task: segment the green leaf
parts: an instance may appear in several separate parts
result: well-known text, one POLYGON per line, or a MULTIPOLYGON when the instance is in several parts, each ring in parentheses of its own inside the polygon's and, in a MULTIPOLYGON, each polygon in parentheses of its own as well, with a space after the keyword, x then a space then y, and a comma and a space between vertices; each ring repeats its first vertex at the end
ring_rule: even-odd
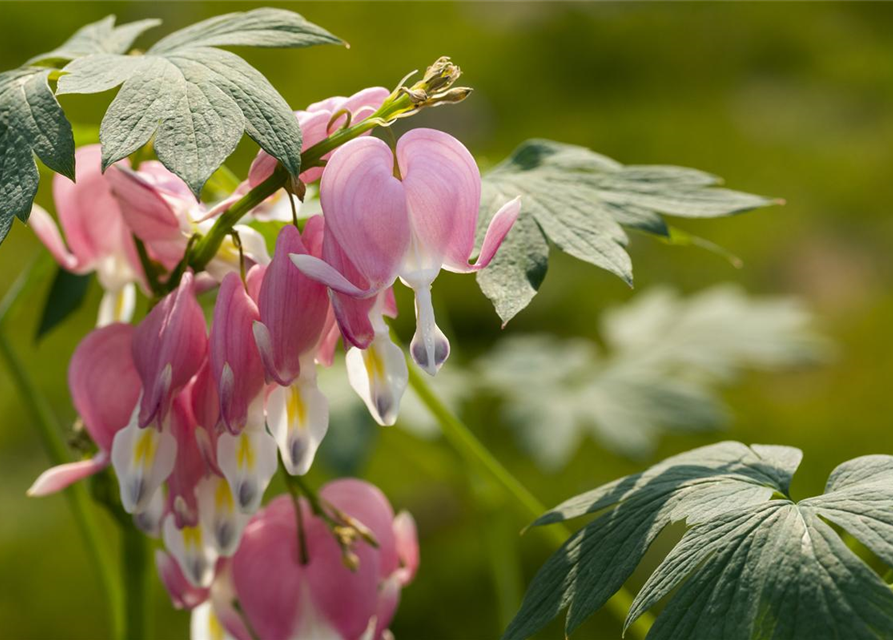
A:
POLYGON ((305 47, 317 44, 341 43, 339 39, 295 13, 278 9, 258 9, 243 13, 233 13, 209 19, 165 37, 140 57, 99 52, 74 61, 64 68, 57 94, 102 92, 123 85, 102 119, 101 134, 104 168, 136 151, 153 137, 157 158, 169 169, 184 180, 197 197, 206 181, 235 149, 244 131, 296 176, 300 171, 301 132, 290 108, 264 76, 238 56, 215 46, 305 47))
POLYGON ((28 67, 0 73, 0 243, 7 236, 14 217, 27 222, 39 182, 39 174, 34 158, 35 154, 53 171, 74 179, 74 141, 71 127, 48 84, 50 69, 28 67))
POLYGON ((730 215, 777 203, 771 199, 715 187, 720 182, 717 177, 697 170, 670 166, 626 166, 582 147, 545 140, 529 140, 516 149, 509 158, 484 177, 480 223, 482 233, 501 204, 518 195, 522 196, 521 216, 491 265, 477 276, 481 289, 493 302, 500 317, 507 322, 531 301, 545 276, 549 241, 568 254, 614 273, 628 283, 632 283, 632 265, 625 248, 628 239, 624 227, 668 237, 670 232, 662 215, 699 218, 730 215))
POLYGON ((737 287, 725 284, 685 297, 663 288, 644 291, 625 304, 603 314, 600 331, 604 349, 585 339, 562 339, 545 335, 516 335, 500 341, 497 347, 478 361, 478 379, 504 399, 501 412, 506 423, 516 430, 524 446, 539 465, 552 471, 564 467, 587 436, 595 439, 604 447, 629 458, 651 455, 664 432, 686 433, 723 428, 729 413, 716 392, 719 385, 733 382, 744 368, 772 370, 818 363, 829 355, 829 342, 811 330, 812 315, 794 299, 749 297, 737 287))
POLYGON ((649 640, 701 638, 732 640, 759 638, 846 638, 855 640, 893 637, 893 592, 876 573, 846 546, 827 520, 851 533, 888 564, 893 564, 893 456, 868 456, 843 463, 833 473, 823 495, 796 503, 789 498, 789 485, 803 454, 794 448, 724 442, 674 456, 640 474, 629 476, 569 500, 536 520, 536 526, 599 513, 546 562, 531 584, 521 608, 504 635, 505 640, 526 639, 567 608, 566 630, 569 635, 612 596, 632 573, 657 535, 670 523, 684 521, 690 528, 645 584, 631 606, 626 626, 663 599, 669 599, 648 635, 649 640))
POLYGON ((60 324, 80 307, 87 294, 91 277, 87 275, 74 274, 61 268, 57 271, 47 296, 39 325, 35 337, 38 341, 60 324))
POLYGON ((52 51, 35 56, 28 61, 29 65, 69 61, 93 54, 107 53, 116 54, 124 54, 130 49, 136 38, 146 31, 161 24, 160 20, 150 19, 138 21, 115 27, 115 15, 109 15, 101 20, 87 25, 80 29, 62 45, 52 51))

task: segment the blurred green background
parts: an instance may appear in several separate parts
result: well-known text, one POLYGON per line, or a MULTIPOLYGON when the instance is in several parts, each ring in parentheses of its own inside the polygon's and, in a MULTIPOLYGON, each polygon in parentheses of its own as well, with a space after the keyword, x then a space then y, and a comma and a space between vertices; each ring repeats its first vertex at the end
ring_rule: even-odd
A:
MULTIPOLYGON (((410 122, 445 129, 463 140, 485 165, 496 163, 527 137, 543 137, 585 145, 625 163, 679 164, 721 174, 732 188, 785 198, 789 204, 729 219, 679 224, 730 249, 745 262, 741 271, 703 250, 665 246, 641 235, 632 239, 637 290, 593 267, 554 254, 542 292, 505 330, 507 334, 535 331, 596 338, 600 313, 659 283, 690 293, 719 282, 738 282, 751 294, 790 294, 803 298, 816 314, 819 328, 837 342, 837 357, 830 365, 784 374, 753 373, 724 394, 735 415, 726 434, 663 437, 656 458, 722 438, 797 445, 806 455, 793 489, 796 498, 819 492, 833 466, 856 455, 892 452, 893 306, 890 283, 893 267, 893 5, 878 3, 563 4, 559 3, 269 3, 296 10, 350 42, 350 50, 332 47, 298 51, 239 51, 265 74, 294 107, 373 84, 392 86, 408 72, 450 54, 476 93, 463 105, 432 110, 410 122)), ((399 640, 467 640, 497 637, 530 576, 553 549, 539 532, 516 536, 527 520, 496 494, 484 493, 446 442, 421 440, 400 429, 365 434, 354 472, 381 486, 396 507, 414 512, 422 535, 422 564, 417 582, 406 590, 393 630, 399 640)), ((100 638, 106 635, 104 607, 66 504, 61 496, 29 501, 24 492, 48 462, 6 370, 0 370, 0 639, 100 638)), ((121 22, 156 16, 165 22, 138 44, 212 15, 249 7, 245 3, 81 2, 0 4, 0 68, 7 69, 60 43, 77 28, 113 12, 121 22)), ((471 415, 471 427, 546 505, 651 463, 623 460, 588 442, 561 473, 542 473, 530 462, 492 410, 485 406, 471 415)), ((75 419, 65 384, 67 362, 77 342, 92 326, 100 293, 95 284, 84 308, 38 345, 32 340, 44 292, 37 293, 11 326, 16 347, 64 425, 75 419)), ((460 361, 486 350, 501 335, 497 318, 470 278, 443 275, 435 288, 435 300, 460 361)), ((41 248, 27 227, 17 223, 0 251, 0 295, 41 248)), ((187 637, 188 614, 173 611, 155 578, 154 635, 160 639, 187 637)), ((95 126, 109 97, 66 97, 62 103, 73 123, 95 126)), ((578 638, 618 638, 621 622, 603 611, 580 630, 578 638)), ((229 165, 242 173, 256 150, 245 141, 229 165)), ((411 336, 408 299, 402 296, 401 334, 411 336)), ((335 473, 321 464, 309 477, 317 485, 335 473)), ((37 201, 52 205, 46 180, 37 201)), ((102 515, 111 546, 117 544, 112 527, 102 515)), ((543 637, 561 638, 560 627, 554 624, 543 637)))

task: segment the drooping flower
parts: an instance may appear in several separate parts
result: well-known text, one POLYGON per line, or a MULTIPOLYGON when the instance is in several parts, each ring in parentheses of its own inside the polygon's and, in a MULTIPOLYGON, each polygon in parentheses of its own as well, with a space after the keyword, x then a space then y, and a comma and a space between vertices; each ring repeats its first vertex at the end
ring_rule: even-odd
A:
POLYGON ((155 306, 134 331, 132 352, 134 364, 142 383, 142 397, 130 423, 116 434, 112 446, 112 462, 119 480, 122 503, 128 513, 139 514, 147 509, 159 488, 172 472, 176 461, 177 443, 172 431, 169 416, 174 399, 200 369, 207 353, 207 341, 204 317, 195 295, 194 278, 190 272, 183 276, 178 287, 155 306))
POLYGON ((294 503, 287 497, 277 498, 254 517, 247 527, 239 550, 232 559, 232 577, 236 595, 248 621, 260 640, 286 640, 300 638, 323 638, 335 640, 379 640, 389 625, 396 610, 401 588, 411 579, 417 564, 417 544, 414 531, 406 522, 408 516, 395 518, 389 502, 378 489, 362 481, 348 479, 331 482, 319 493, 322 499, 366 527, 376 537, 377 549, 362 539, 355 540, 353 549, 358 565, 354 572, 343 564, 342 550, 323 520, 315 516, 302 500, 301 507, 308 563, 301 563, 294 503))
MULTIPOLYGON (((302 272, 333 289, 333 305, 346 340, 369 353, 347 355, 352 384, 372 409, 389 395, 375 396, 376 380, 388 379, 388 368, 382 364, 393 363, 395 380, 403 380, 394 345, 390 342, 382 316, 381 295, 399 278, 415 291, 417 328, 409 349, 414 361, 433 376, 449 355, 449 342, 435 323, 430 287, 441 269, 462 273, 480 270, 489 264, 520 212, 520 199, 508 201, 491 220, 476 264, 468 264, 474 248, 481 190, 480 175, 471 153, 457 140, 444 132, 418 128, 404 135, 397 143, 396 156, 383 141, 373 138, 356 139, 340 147, 329 161, 319 187, 327 230, 322 260, 307 255, 295 254, 291 259, 302 272)), ((373 410, 373 414, 381 423, 384 412, 373 410)))
POLYGON ((253 333, 262 358, 267 379, 276 383, 266 400, 268 424, 278 444, 286 469, 292 474, 304 474, 309 470, 318 447, 328 428, 328 403, 317 387, 315 361, 328 336, 329 302, 326 288, 295 269, 288 254, 321 253, 323 220, 317 216, 307 221, 303 239, 295 226, 287 225, 280 231, 273 260, 265 272, 258 296, 260 319, 253 324, 253 333))
MULTIPOLYGON (((138 171, 116 166, 106 171, 113 194, 119 205, 125 221, 134 234, 144 242, 151 255, 169 270, 183 258, 190 236, 197 232, 206 233, 214 222, 214 218, 225 210, 235 200, 227 200, 219 206, 209 209, 197 201, 185 183, 155 160, 141 163, 138 171)), ((214 259, 205 267, 219 283, 228 272, 238 272, 240 268, 240 251, 230 236, 226 237, 214 259)), ((236 225, 233 230, 238 234, 242 247, 241 255, 254 263, 266 264, 269 260, 263 237, 255 230, 245 225, 236 225)))
POLYGON ((75 351, 69 364, 68 381, 73 402, 86 430, 99 449, 98 453, 91 459, 60 465, 44 472, 34 483, 27 493, 33 496, 43 496, 63 489, 78 480, 96 473, 108 466, 114 437, 130 420, 139 399, 141 383, 131 355, 134 327, 127 324, 115 323, 95 330, 85 337, 75 351))
POLYGON ((76 150, 76 183, 56 173, 53 179, 53 196, 60 223, 65 235, 65 241, 51 216, 39 206, 34 205, 28 224, 63 269, 78 274, 95 273, 105 292, 100 304, 97 326, 103 326, 113 322, 128 322, 132 317, 135 304, 135 283, 140 280, 141 268, 131 233, 111 192, 109 179, 100 172, 101 149, 99 145, 88 145, 76 150))
POLYGON ((144 427, 165 417, 175 396, 192 378, 199 370, 206 356, 208 343, 204 315, 196 298, 194 278, 191 273, 185 273, 175 290, 162 299, 136 328, 133 345, 133 359, 143 384, 143 393, 139 415, 139 426, 144 427))
POLYGON ((231 273, 224 278, 218 294, 211 331, 211 369, 215 381, 220 404, 220 421, 226 430, 217 437, 217 464, 225 476, 241 510, 252 514, 259 506, 264 492, 277 467, 276 443, 266 431, 264 412, 264 376, 261 358, 254 340, 253 325, 260 319, 257 307, 237 274, 231 273))
MULTIPOLYGON (((309 105, 306 110, 294 112, 302 131, 302 151, 315 145, 324 139, 333 131, 347 123, 356 124, 374 113, 390 95, 390 91, 383 87, 371 87, 362 90, 349 97, 337 96, 309 105)), ((278 161, 264 151, 260 151, 251 166, 248 181, 249 187, 254 187, 271 175, 278 161)), ((299 178, 306 184, 319 179, 323 172, 323 167, 313 167, 301 173, 299 178)), ((322 159, 327 159, 332 154, 328 154, 322 159)))

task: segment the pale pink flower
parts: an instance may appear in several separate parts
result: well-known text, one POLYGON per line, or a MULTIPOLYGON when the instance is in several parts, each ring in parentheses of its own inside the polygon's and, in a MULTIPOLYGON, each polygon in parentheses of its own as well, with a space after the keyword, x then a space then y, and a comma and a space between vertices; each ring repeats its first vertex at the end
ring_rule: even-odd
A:
MULTIPOLYGON (((302 151, 314 146, 347 122, 346 111, 351 114, 351 124, 356 124, 373 114, 390 95, 390 91, 382 87, 372 87, 361 90, 349 97, 337 96, 309 105, 306 110, 294 112, 302 130, 302 151), (333 115, 344 112, 333 120, 333 115)), ((271 175, 277 164, 277 160, 265 152, 260 151, 251 166, 248 181, 249 187, 254 187, 271 175)), ((319 179, 323 172, 323 167, 313 167, 301 173, 299 178, 306 184, 319 179)), ((327 154, 324 159, 329 158, 331 154, 327 154)))
POLYGON ((353 550, 359 561, 358 569, 352 572, 343 565, 341 549, 325 523, 313 514, 303 501, 301 505, 308 556, 308 563, 301 565, 294 504, 288 497, 279 497, 255 516, 246 528, 240 548, 232 559, 232 577, 236 595, 248 621, 260 640, 290 640, 320 638, 339 640, 379 640, 395 614, 400 591, 414 571, 406 562, 417 563, 417 541, 406 525, 397 520, 386 498, 377 488, 358 480, 347 479, 332 482, 321 490, 321 498, 367 527, 376 538, 378 549, 362 540, 356 542, 353 550), (398 536, 394 527, 404 529, 398 536))
MULTIPOLYGON (((182 259, 190 236, 196 233, 206 233, 213 224, 215 218, 233 203, 230 199, 210 209, 197 201, 185 183, 155 160, 141 163, 138 171, 116 166, 109 169, 106 174, 127 225, 137 237, 144 242, 150 255, 170 270, 182 259)), ((214 259, 205 268, 219 283, 227 273, 240 271, 240 252, 231 237, 227 236, 214 259)), ((269 260, 263 237, 251 227, 242 224, 234 226, 242 245, 242 255, 252 263, 266 264, 269 260)))
POLYGON ((476 264, 468 264, 474 250, 481 191, 480 173, 472 156, 458 140, 445 133, 429 129, 416 129, 403 136, 396 145, 396 157, 386 143, 374 138, 355 139, 339 148, 329 161, 319 187, 327 231, 322 259, 294 253, 292 260, 303 273, 327 285, 335 292, 333 305, 346 340, 364 351, 347 353, 350 382, 381 424, 393 424, 407 376, 399 350, 390 340, 384 320, 382 294, 399 278, 415 291, 417 328, 409 349, 416 363, 433 376, 449 356, 449 342, 435 322, 430 286, 442 268, 459 273, 478 271, 488 265, 521 211, 518 197, 506 203, 491 220, 476 264), (344 296, 353 298, 359 302, 349 303, 344 296))
POLYGON ((57 466, 45 471, 29 489, 28 495, 41 496, 56 492, 83 478, 94 474, 107 467, 115 435, 128 424, 139 399, 141 383, 131 355, 134 327, 119 322, 95 330, 85 337, 75 351, 69 365, 68 380, 73 403, 83 421, 84 427, 99 449, 98 453, 91 459, 57 466))
POLYGON ((52 218, 45 210, 35 204, 28 224, 63 269, 78 274, 96 273, 99 282, 105 292, 100 304, 97 327, 114 322, 128 322, 132 317, 135 304, 135 283, 141 280, 141 268, 131 233, 124 221, 118 204, 112 196, 109 179, 100 172, 101 151, 99 144, 80 147, 76 152, 76 183, 56 173, 53 179, 53 197, 65 240, 52 218))

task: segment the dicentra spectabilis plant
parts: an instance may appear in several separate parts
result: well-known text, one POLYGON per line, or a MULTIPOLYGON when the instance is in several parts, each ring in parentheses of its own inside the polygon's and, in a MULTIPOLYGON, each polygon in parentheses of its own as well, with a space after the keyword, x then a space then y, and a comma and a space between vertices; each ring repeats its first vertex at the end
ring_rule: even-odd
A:
MULTIPOLYGON (((294 112, 263 76, 225 46, 301 48, 342 41, 289 10, 259 9, 219 16, 167 35, 143 52, 132 46, 157 20, 115 26, 113 16, 83 28, 62 46, 0 76, 0 241, 16 217, 30 226, 65 274, 95 274, 104 291, 95 325, 70 358, 68 384, 81 423, 77 461, 70 460, 35 389, 4 337, 3 353, 36 417, 55 464, 32 484, 33 497, 67 490, 113 606, 111 635, 137 640, 144 636, 145 600, 139 587, 148 538, 154 538, 157 571, 175 606, 192 610, 192 638, 253 640, 376 640, 389 637, 401 593, 417 573, 420 553, 414 519, 366 481, 340 478, 317 490, 303 477, 311 470, 337 412, 318 385, 318 372, 346 350, 344 375, 376 423, 394 425, 408 386, 470 466, 469 473, 502 489, 538 525, 596 514, 579 532, 552 531, 560 547, 536 576, 505 638, 526 639, 567 609, 567 634, 601 606, 624 607, 624 583, 657 535, 670 523, 684 521, 688 531, 631 603, 629 633, 650 638, 893 638, 893 594, 876 568, 893 564, 893 457, 871 456, 844 463, 831 475, 825 495, 794 503, 788 487, 801 455, 795 448, 725 442, 690 452, 577 497, 547 512, 439 399, 425 380, 449 365, 450 340, 436 323, 432 293, 441 270, 473 274, 505 324, 531 302, 544 280, 551 246, 632 281, 626 230, 638 230, 671 241, 693 242, 664 217, 724 217, 777 202, 717 187, 717 177, 673 166, 625 166, 579 146, 531 139, 484 176, 469 149, 449 132, 415 127, 397 138, 388 128, 426 108, 460 103, 470 95, 450 58, 440 58, 413 84, 408 77, 393 87, 345 87, 345 93, 294 112), (117 90, 94 143, 78 148, 57 96, 117 90), (122 529, 125 554, 120 581, 109 573, 104 547, 84 506, 86 477, 95 500, 109 509, 122 529), (404 345, 388 324, 399 313, 394 287, 412 289, 416 330, 404 345), (242 182, 224 164, 246 133, 260 150, 242 182), (57 221, 35 202, 39 177, 35 156, 51 171, 57 221), (268 495, 278 470, 288 493, 268 495), (647 610, 666 600, 656 620, 647 610)), ((746 362, 769 332, 743 333, 741 355, 715 355, 725 342, 701 345, 698 365, 654 344, 675 339, 665 325, 651 326, 652 340, 594 377, 573 372, 594 358, 586 346, 560 356, 574 380, 556 374, 549 341, 482 364, 481 383, 503 391, 515 414, 524 413, 546 464, 554 467, 568 456, 577 422, 589 420, 631 447, 663 422, 681 425, 707 393, 678 377, 710 370, 710 362, 746 362), (560 391, 561 406, 549 405, 549 384, 560 391), (604 394, 600 412, 582 408, 604 394), (628 411, 623 402, 648 402, 628 411)), ((42 331, 77 307, 84 290, 79 278, 56 278, 42 331)), ((15 304, 23 285, 0 308, 0 322, 15 304)), ((25 271, 23 286, 44 271, 25 271)), ((482 635, 469 619, 468 638, 482 635)))

